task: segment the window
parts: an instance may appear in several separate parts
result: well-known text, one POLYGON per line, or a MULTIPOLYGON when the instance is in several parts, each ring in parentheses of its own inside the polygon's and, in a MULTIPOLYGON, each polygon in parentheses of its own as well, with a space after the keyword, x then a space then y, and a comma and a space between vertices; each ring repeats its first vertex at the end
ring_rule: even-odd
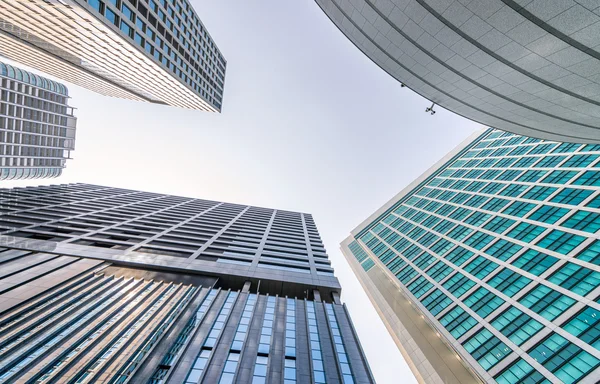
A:
POLYGON ((519 201, 515 201, 504 209, 502 213, 518 217, 523 217, 535 207, 537 206, 532 203, 521 202, 519 201))
POLYGON ((433 287, 433 284, 428 281, 425 277, 421 276, 408 285, 408 288, 413 294, 417 299, 424 295, 428 291, 433 287))
POLYGON ((579 204, 589 196, 592 194, 592 191, 572 188, 565 188, 552 198, 550 201, 563 204, 575 205, 575 206, 579 204))
POLYGON ((514 296, 517 293, 527 286, 532 280, 513 271, 507 268, 503 268, 498 274, 491 278, 488 282, 489 285, 497 289, 505 294, 510 297, 514 296))
POLYGON ((532 249, 529 249, 514 260, 511 264, 521 269, 531 273, 537 276, 542 274, 553 265, 558 262, 557 258, 550 256, 532 249))
POLYGON ((550 206, 544 205, 532 213, 528 218, 528 219, 537 221, 548 224, 553 224, 562 218, 565 214, 569 212, 568 209, 550 206))
POLYGON ((478 322, 463 309, 457 305, 440 318, 440 322, 456 340, 468 331, 475 326, 478 322))
POLYGON ((586 171, 572 183, 576 185, 577 185, 600 186, 600 172, 598 171, 586 171))
POLYGON ((563 143, 559 145, 551 152, 554 153, 569 153, 577 151, 581 146, 581 144, 569 143, 563 143))
POLYGON ((540 331, 544 326, 539 322, 535 320, 515 307, 511 306, 491 321, 490 324, 517 345, 520 346, 540 331))
POLYGON ((458 246, 450 252, 448 254, 446 257, 447 260, 460 267, 465 261, 471 258, 474 254, 466 249, 459 246, 458 246))
POLYGON ((133 30, 126 22, 122 21, 121 20, 121 24, 120 28, 123 33, 132 38, 133 38, 133 30))
POLYGON ((443 287, 451 293, 458 298, 466 292, 476 284, 474 282, 459 272, 456 272, 453 276, 443 283, 443 287))
POLYGON ((123 4, 122 3, 121 10, 122 12, 126 18, 133 22, 134 20, 135 22, 135 15, 132 11, 127 5, 123 4))
POLYGON ((553 171, 547 176, 541 180, 541 183, 556 184, 565 184, 574 177, 577 173, 577 171, 553 171))
POLYGON ((476 258, 464 267, 465 271, 470 273, 479 279, 483 279, 497 268, 498 268, 498 264, 495 263, 481 256, 477 256, 476 258))
POLYGON ((488 329, 482 328, 462 344, 463 346, 482 367, 486 370, 490 369, 512 352, 512 350, 491 333, 488 329))
POLYGON ((511 184, 497 194, 500 194, 498 195, 513 197, 517 197, 523 193, 528 187, 529 186, 518 184, 511 184))
POLYGON ((494 237, 491 236, 482 232, 477 231, 479 232, 476 232, 466 240, 463 243, 475 249, 479 250, 483 248, 488 244, 494 240, 494 237))
POLYGON ((487 248, 485 252, 490 255, 500 260, 505 261, 509 259, 513 256, 520 250, 523 248, 522 246, 515 244, 503 239, 500 239, 494 243, 488 248, 487 248))
POLYGON ((446 295, 438 289, 436 289, 421 301, 422 303, 429 311, 433 316, 437 316, 441 311, 445 309, 451 304, 452 304, 452 300, 446 295))
POLYGON ((523 194, 522 198, 526 199, 543 201, 549 196, 557 190, 557 188, 551 187, 534 186, 523 194))
POLYGON ((593 233, 597 232, 600 228, 600 214, 592 212, 584 211, 579 211, 569 217, 564 223, 560 224, 565 227, 588 232, 593 233))
POLYGON ((548 320, 551 321, 563 313, 573 305, 577 301, 556 291, 542 284, 538 284, 537 286, 518 301, 526 307, 532 310, 548 320))
POLYGON ((536 182, 541 178, 548 172, 544 171, 534 170, 529 170, 522 174, 517 180, 517 181, 522 182, 528 182, 532 183, 536 182))
POLYGON ((105 17, 113 24, 117 26, 118 26, 118 20, 117 16, 111 9, 107 7, 105 10, 105 17))
POLYGON ((447 276, 455 270, 443 262, 441 261, 437 261, 432 267, 428 269, 426 273, 431 277, 437 282, 439 282, 445 278, 447 276))
MULTIPOLYGON (((307 317, 309 329, 309 338, 311 351, 310 356, 312 361, 313 371, 313 378, 315 383, 322 384, 326 383, 320 340, 317 323, 314 302, 309 301, 306 306, 307 317)), ((266 363, 265 365, 265 377, 266 375, 266 363)))
POLYGON ((578 265, 568 262, 567 262, 549 277, 547 280, 580 295, 585 296, 600 285, 600 273, 578 265))
POLYGON ((516 239, 529 243, 537 237, 543 232, 545 231, 545 228, 532 224, 525 223, 521 223, 511 230, 507 235, 516 239))
POLYGON ((514 220, 501 217, 495 217, 495 218, 488 222, 483 228, 496 233, 498 234, 502 234, 511 226, 517 221, 514 220))
POLYGON ((556 333, 553 333, 528 351, 529 355, 558 377, 562 381, 567 384, 574 383, 592 371, 600 362, 599 360, 556 333))
POLYGON ((547 379, 522 358, 518 358, 515 362, 502 371, 494 377, 498 384, 532 383, 537 383, 546 384, 550 382, 547 379))
POLYGON ((487 201, 489 202, 484 205, 483 205, 482 209, 494 212, 498 212, 499 211, 507 205, 511 201, 507 200, 498 198, 494 198, 487 201))
POLYGON ((565 156, 545 156, 538 162, 535 165, 536 168, 553 168, 561 162, 567 157, 565 156))
POLYGON ((572 168, 584 168, 596 161, 599 155, 593 155, 589 154, 587 155, 574 155, 569 158, 566 162, 561 165, 561 167, 572 168))
POLYGON ((584 241, 585 237, 580 236, 564 232, 558 230, 554 230, 551 232, 539 241, 538 241, 537 245, 546 249, 554 251, 566 255, 584 241))
POLYGON ((505 301, 499 297, 482 287, 480 287, 474 292, 465 299, 464 303, 468 306, 480 316, 483 318, 487 317, 487 316, 503 304, 505 301))
POLYGON ((600 265, 600 240, 596 240, 592 243, 582 251, 575 256, 576 258, 596 265, 600 265))
POLYGON ((579 338, 586 343, 600 349, 598 342, 600 339, 600 311, 588 306, 587 306, 561 327, 566 330, 566 331, 579 338))

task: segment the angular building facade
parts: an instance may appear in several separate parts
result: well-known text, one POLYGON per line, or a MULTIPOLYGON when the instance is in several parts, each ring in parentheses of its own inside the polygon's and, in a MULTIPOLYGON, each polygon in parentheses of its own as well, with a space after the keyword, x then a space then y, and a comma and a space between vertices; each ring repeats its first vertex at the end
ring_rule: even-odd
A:
POLYGON ((73 0, 56 1, 35 0, 0 1, 0 55, 103 95, 215 112, 221 112, 226 66, 226 61, 189 2, 185 0, 73 0))
POLYGON ((368 57, 394 78, 433 103, 484 125, 519 134, 543 139, 567 142, 600 143, 600 5, 597 1, 568 0, 557 1, 535 0, 514 1, 508 0, 462 1, 458 0, 315 0, 337 27, 368 57))
POLYGON ((73 108, 68 105, 69 98, 68 90, 64 85, 9 65, 0 62, 0 180, 9 180, 56 177, 61 174, 66 162, 70 157, 70 151, 74 149, 76 130, 76 119, 73 115, 73 108))
POLYGON ((163 383, 167 384, 226 383, 374 383, 345 306, 340 301, 340 290, 313 219, 309 214, 82 184, 0 190, 0 383, 163 383))
POLYGON ((596 383, 600 377, 600 240, 597 233, 600 228, 600 145, 549 142, 489 129, 474 135, 358 226, 342 244, 343 252, 418 380, 423 383, 596 383))

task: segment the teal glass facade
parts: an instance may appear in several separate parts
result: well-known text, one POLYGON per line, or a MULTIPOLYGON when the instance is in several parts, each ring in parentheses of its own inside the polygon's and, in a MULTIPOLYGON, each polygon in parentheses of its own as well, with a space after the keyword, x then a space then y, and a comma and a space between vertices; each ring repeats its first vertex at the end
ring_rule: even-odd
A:
POLYGON ((600 244, 597 238, 600 227, 600 146, 550 142, 490 129, 479 136, 413 189, 401 197, 379 216, 351 236, 347 248, 362 268, 357 274, 370 275, 370 270, 377 266, 396 279, 400 289, 452 349, 486 382, 510 383, 595 382, 600 375, 600 244))

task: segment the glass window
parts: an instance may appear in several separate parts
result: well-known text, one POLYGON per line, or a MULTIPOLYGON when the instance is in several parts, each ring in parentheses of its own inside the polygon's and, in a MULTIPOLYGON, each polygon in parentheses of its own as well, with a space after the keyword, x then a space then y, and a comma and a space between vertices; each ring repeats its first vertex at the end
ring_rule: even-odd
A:
POLYGON ((511 264, 521 269, 531 273, 537 276, 539 276, 556 263, 559 259, 531 249, 529 249, 521 255, 514 260, 511 264))
POLYGON ((600 214, 594 212, 584 211, 578 211, 572 215, 564 222, 561 225, 565 227, 588 232, 593 233, 597 232, 600 228, 600 214))
POLYGON ((580 204, 585 199, 592 194, 592 191, 572 188, 563 188, 558 194, 553 197, 550 201, 563 204, 576 205, 580 204))
POLYGON ((567 262, 549 277, 547 280, 580 295, 585 296, 600 285, 600 273, 584 267, 568 262, 567 262))
POLYGON ((489 285, 497 289, 505 294, 510 297, 514 296, 517 293, 527 286, 532 280, 513 271, 507 268, 503 268, 498 274, 491 278, 488 282, 489 285))
POLYGON ((576 185, 577 185, 600 186, 600 172, 598 171, 586 171, 572 183, 576 185))
POLYGON ((121 24, 120 28, 123 33, 130 37, 133 37, 133 30, 126 22, 122 21, 121 20, 121 24))
POLYGON ((575 256, 576 258, 596 265, 600 265, 600 240, 596 240, 592 243, 582 251, 575 256))
POLYGON ((530 215, 528 219, 537 221, 548 224, 553 224, 562 218, 565 214, 569 212, 568 209, 551 206, 544 205, 539 208, 530 215))
POLYGON ((490 255, 500 260, 505 261, 509 259, 513 256, 519 251, 523 248, 522 246, 515 244, 503 239, 499 239, 488 248, 487 248, 485 252, 490 255))
POLYGON ((481 280, 483 279, 497 268, 499 265, 481 256, 477 256, 476 258, 464 267, 465 270, 481 280))
POLYGON ((451 293, 458 298, 475 285, 475 282, 474 282, 459 272, 457 272, 445 282, 443 283, 443 287, 447 289, 451 293))
POLYGON ((443 316, 439 320, 442 325, 447 329, 454 338, 458 339, 477 324, 477 320, 476 320, 465 311, 465 310, 458 306, 456 306, 449 311, 443 316))
POLYGON ((538 237, 541 233, 545 231, 545 228, 533 224, 525 223, 521 223, 518 225, 506 234, 511 237, 528 243, 538 237))
POLYGON ((512 352, 512 350, 491 333, 488 329, 482 328, 462 344, 463 346, 480 365, 486 370, 490 369, 512 352))
POLYGON ((567 384, 575 383, 594 369, 600 362, 600 360, 594 357, 556 333, 553 333, 528 351, 529 355, 558 377, 562 381, 567 384))
POLYGON ((135 15, 133 12, 127 5, 123 4, 122 3, 121 10, 125 17, 126 18, 133 22, 135 19, 135 15))
POLYGON ((522 198, 526 199, 543 201, 549 196, 557 190, 557 188, 553 187, 534 186, 523 194, 522 198))
POLYGON ((565 255, 567 254, 575 248, 585 240, 585 237, 557 230, 554 230, 535 244, 546 249, 558 252, 565 255))
POLYGON ((539 322, 535 320, 515 307, 511 306, 491 321, 490 324, 517 345, 520 346, 540 331, 544 326, 539 322))
POLYGON ((526 307, 532 310, 550 321, 551 321, 563 313, 573 305, 577 301, 556 291, 542 284, 539 284, 518 301, 526 307))
POLYGON ((505 301, 499 297, 482 287, 480 287, 474 292, 465 299, 464 303, 468 306, 480 316, 484 319, 486 317, 504 303, 505 301))
POLYGON ((452 304, 452 300, 446 295, 438 289, 436 289, 421 301, 423 305, 427 308, 432 315, 435 316, 452 304))
POLYGON ((566 330, 566 331, 579 338, 586 343, 593 346, 597 349, 600 349, 600 310, 587 306, 561 327, 566 330))
POLYGON ((550 384, 549 380, 545 379, 545 377, 522 358, 518 358, 515 362, 502 371, 494 377, 498 384, 532 383, 541 384, 550 384))

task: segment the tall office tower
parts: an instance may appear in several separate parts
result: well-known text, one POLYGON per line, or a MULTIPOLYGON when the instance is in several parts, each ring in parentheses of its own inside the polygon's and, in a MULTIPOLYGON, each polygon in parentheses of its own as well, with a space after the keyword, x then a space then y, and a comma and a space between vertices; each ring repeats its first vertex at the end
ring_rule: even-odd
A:
POLYGON ((75 143, 76 119, 73 115, 73 109, 68 104, 68 90, 64 85, 0 62, 0 180, 26 179, 56 177, 60 175, 75 143))
POLYGON ((340 290, 313 219, 309 214, 83 184, 0 190, 0 383, 133 383, 137 384, 254 383, 308 384, 313 383, 374 383, 345 306, 340 301, 340 290))
POLYGON ((376 64, 394 78, 431 102, 460 115, 485 125, 522 135, 567 142, 600 143, 600 5, 597 1, 577 0, 548 1, 544 0, 494 0, 476 1, 454 0, 315 0, 342 33, 376 64))
POLYGON ((600 228, 600 145, 548 142, 489 129, 470 138, 358 226, 342 244, 342 250, 419 381, 426 383, 596 383, 600 377, 600 242, 597 232, 600 228))
POLYGON ((0 2, 0 54, 18 62, 104 95, 194 109, 216 112, 221 112, 226 65, 226 61, 192 7, 187 0, 12 0, 0 2))

